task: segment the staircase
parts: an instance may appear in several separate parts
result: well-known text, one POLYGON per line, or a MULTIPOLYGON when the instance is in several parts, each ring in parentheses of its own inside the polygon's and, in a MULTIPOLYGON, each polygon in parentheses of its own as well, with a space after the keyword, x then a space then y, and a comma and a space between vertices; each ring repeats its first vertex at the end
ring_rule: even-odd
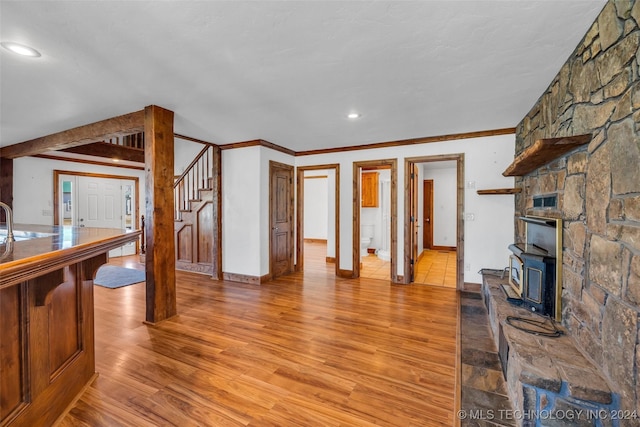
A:
POLYGON ((206 145, 182 174, 174 182, 174 215, 176 251, 176 269, 210 274, 214 274, 214 266, 216 246, 216 239, 214 214, 215 151, 214 146, 206 145))

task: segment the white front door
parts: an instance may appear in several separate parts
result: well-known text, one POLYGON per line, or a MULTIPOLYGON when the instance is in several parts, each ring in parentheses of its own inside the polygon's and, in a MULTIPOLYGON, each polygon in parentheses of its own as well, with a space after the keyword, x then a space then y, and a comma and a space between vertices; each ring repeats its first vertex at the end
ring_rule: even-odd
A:
MULTIPOLYGON (((71 183, 71 190, 67 184, 61 193, 65 198, 60 204, 74 206, 71 224, 80 227, 88 227, 111 228, 133 230, 133 218, 135 218, 135 184, 134 180, 123 180, 115 178, 110 178, 86 176, 64 176, 60 177, 60 186, 64 187, 65 183, 71 183), (69 198, 69 193, 74 198, 69 198)), ((133 241, 124 246, 110 251, 108 256, 113 257, 135 254, 136 247, 133 241)), ((65 224, 69 220, 65 217, 65 224)))
POLYGON ((107 178, 97 178, 85 176, 78 176, 78 204, 77 226, 82 227, 123 228, 122 207, 122 198, 120 184, 120 180, 107 178))

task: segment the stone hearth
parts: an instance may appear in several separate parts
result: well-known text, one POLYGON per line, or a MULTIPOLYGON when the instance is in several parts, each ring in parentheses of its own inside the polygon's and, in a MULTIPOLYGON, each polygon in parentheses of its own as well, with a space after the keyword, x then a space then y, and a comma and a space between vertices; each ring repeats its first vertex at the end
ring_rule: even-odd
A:
POLYGON ((612 420, 619 411, 619 397, 611 391, 607 381, 596 366, 588 360, 577 348, 572 338, 567 333, 555 338, 534 335, 515 328, 507 323, 507 317, 512 316, 540 321, 545 319, 523 308, 515 306, 507 302, 505 293, 499 286, 508 284, 507 279, 485 273, 483 277, 482 296, 488 310, 490 326, 495 344, 501 351, 500 338, 501 330, 508 348, 506 378, 508 393, 515 408, 515 416, 522 426, 616 426, 621 424, 612 420))

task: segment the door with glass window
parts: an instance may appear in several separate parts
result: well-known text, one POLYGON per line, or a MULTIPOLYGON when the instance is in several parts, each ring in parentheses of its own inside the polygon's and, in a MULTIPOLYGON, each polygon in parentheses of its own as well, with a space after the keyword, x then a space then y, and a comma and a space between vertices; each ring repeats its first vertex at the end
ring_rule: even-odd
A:
MULTIPOLYGON (((87 175, 61 175, 59 185, 61 197, 59 202, 61 213, 60 217, 63 225, 70 225, 82 227, 112 228, 134 230, 135 206, 135 181, 121 179, 87 175)), ((126 245, 108 252, 111 257, 136 254, 135 242, 131 242, 126 245)))

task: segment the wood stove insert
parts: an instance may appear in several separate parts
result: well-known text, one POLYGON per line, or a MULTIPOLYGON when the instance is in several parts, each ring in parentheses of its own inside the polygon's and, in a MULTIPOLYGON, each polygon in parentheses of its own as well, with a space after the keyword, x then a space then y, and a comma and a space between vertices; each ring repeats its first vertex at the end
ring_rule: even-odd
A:
POLYGON ((519 217, 526 225, 526 243, 515 243, 509 246, 512 253, 511 257, 516 257, 521 263, 514 263, 510 258, 510 269, 521 268, 521 271, 509 273, 511 277, 520 277, 520 297, 524 306, 535 312, 552 317, 558 322, 561 318, 561 311, 562 277, 561 273, 562 263, 562 220, 558 219, 529 216, 519 217))

